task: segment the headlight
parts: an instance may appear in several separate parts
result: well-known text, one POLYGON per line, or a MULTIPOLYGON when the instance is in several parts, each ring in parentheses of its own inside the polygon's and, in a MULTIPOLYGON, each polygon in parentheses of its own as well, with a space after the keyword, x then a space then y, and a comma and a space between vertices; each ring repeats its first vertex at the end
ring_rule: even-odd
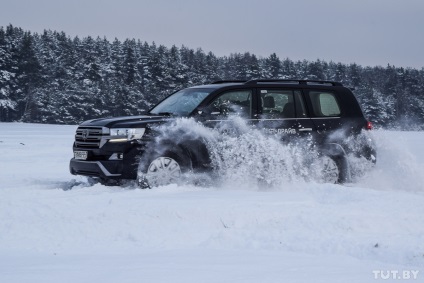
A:
POLYGON ((111 129, 110 130, 110 135, 111 137, 110 142, 121 142, 128 141, 136 139, 141 139, 145 131, 145 128, 113 128, 111 129))

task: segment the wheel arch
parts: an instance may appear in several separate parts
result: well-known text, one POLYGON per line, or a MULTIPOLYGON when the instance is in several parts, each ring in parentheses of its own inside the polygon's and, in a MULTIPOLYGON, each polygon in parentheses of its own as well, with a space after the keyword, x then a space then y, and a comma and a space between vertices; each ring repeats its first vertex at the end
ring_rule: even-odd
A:
POLYGON ((340 170, 339 183, 346 183, 351 181, 351 177, 350 166, 348 158, 345 149, 340 144, 336 143, 327 143, 323 145, 321 150, 322 154, 326 155, 333 159, 336 163, 340 170))
POLYGON ((139 159, 139 166, 138 170, 145 171, 149 165, 152 159, 159 156, 166 155, 174 158, 183 163, 184 166, 195 167, 199 161, 198 155, 196 151, 190 145, 190 143, 184 142, 178 143, 174 141, 168 139, 164 139, 159 141, 153 141, 146 145, 146 149, 139 159))

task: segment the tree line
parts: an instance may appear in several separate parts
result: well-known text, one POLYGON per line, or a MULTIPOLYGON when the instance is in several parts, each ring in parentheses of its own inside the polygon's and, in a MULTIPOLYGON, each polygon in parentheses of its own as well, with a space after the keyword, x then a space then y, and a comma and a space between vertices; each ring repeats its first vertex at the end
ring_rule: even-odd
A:
POLYGON ((200 48, 195 50, 187 47, 167 47, 132 39, 110 41, 99 37, 72 38, 61 32, 46 30, 41 34, 25 31, 20 28, 10 25, 6 27, 0 27, 0 122, 16 121, 42 123, 67 124, 77 124, 85 120, 100 117, 109 117, 140 114, 165 97, 178 89, 219 80, 243 80, 264 78, 275 79, 305 79, 338 81, 352 88, 361 105, 366 116, 378 127, 412 130, 424 130, 424 67, 420 70, 393 66, 361 66, 355 63, 345 64, 333 62, 281 59, 274 53, 264 59, 248 52, 219 57, 210 52, 206 53, 200 48))

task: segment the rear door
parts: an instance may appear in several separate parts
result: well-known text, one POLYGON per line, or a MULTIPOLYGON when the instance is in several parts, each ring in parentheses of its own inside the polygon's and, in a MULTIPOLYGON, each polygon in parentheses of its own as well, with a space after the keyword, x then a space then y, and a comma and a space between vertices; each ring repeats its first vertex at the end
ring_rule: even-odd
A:
POLYGON ((269 135, 273 135, 286 142, 289 142, 300 137, 304 138, 311 135, 315 130, 315 126, 309 117, 304 97, 302 91, 299 89, 277 88, 257 88, 257 95, 257 125, 263 132, 269 135))
POLYGON ((342 133, 339 135, 332 135, 335 131, 340 130, 343 123, 343 115, 339 96, 336 91, 326 90, 316 90, 310 89, 305 91, 307 105, 310 110, 311 120, 316 128, 318 141, 327 143, 336 141, 338 136, 343 139, 342 133))

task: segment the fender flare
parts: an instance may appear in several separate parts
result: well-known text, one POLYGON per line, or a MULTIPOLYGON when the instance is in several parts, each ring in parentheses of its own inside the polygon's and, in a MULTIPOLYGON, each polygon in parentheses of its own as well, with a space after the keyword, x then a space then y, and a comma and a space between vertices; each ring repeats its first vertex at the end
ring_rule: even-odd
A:
POLYGON ((200 172, 207 171, 210 166, 211 162, 209 151, 207 147, 206 142, 200 139, 194 139, 190 140, 187 140, 178 145, 191 161, 193 166, 193 170, 200 172))

